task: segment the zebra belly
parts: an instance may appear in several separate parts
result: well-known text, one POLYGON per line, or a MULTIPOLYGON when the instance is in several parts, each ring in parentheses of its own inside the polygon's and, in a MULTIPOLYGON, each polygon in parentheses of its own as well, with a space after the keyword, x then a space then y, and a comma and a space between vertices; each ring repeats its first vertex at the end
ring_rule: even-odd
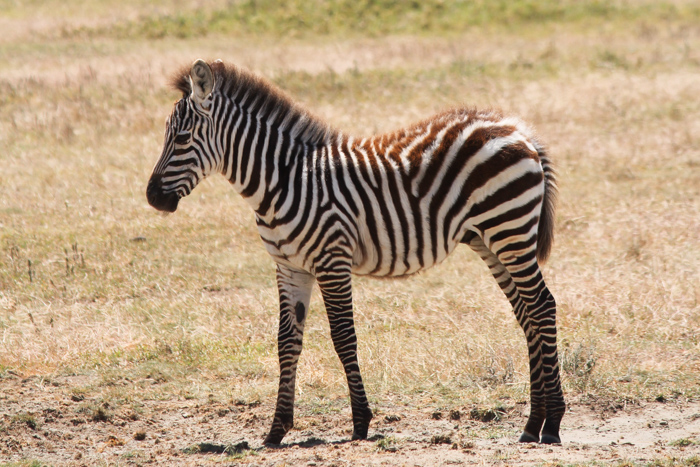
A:
POLYGON ((375 215, 369 220, 362 214, 348 224, 338 223, 324 229, 309 227, 296 237, 290 234, 297 225, 291 223, 272 229, 259 225, 259 232, 268 252, 277 263, 291 268, 306 271, 314 275, 320 259, 327 258, 326 251, 335 250, 351 255, 351 270, 353 274, 383 277, 398 277, 411 275, 427 269, 441 262, 456 248, 468 227, 465 222, 454 222, 450 225, 430 223, 428 215, 418 215, 400 222, 394 213, 393 220, 387 220, 375 215), (301 245, 296 241, 290 239, 303 237, 310 232, 308 240, 301 245), (333 234, 338 232, 346 234, 339 236, 333 234), (409 225, 408 230, 399 227, 409 225))
MULTIPOLYGON (((371 241, 371 236, 367 229, 361 229, 360 234, 360 243, 356 248, 353 255, 352 273, 359 275, 366 275, 382 277, 398 277, 411 275, 430 268, 442 262, 458 245, 459 241, 452 239, 438 249, 434 256, 432 244, 423 244, 423 248, 419 248, 415 235, 403 237, 402 240, 387 241, 388 237, 384 237, 385 241, 378 245, 371 241)), ((461 232, 455 237, 461 239, 465 233, 461 232)), ((437 235, 444 235, 441 231, 437 235)))

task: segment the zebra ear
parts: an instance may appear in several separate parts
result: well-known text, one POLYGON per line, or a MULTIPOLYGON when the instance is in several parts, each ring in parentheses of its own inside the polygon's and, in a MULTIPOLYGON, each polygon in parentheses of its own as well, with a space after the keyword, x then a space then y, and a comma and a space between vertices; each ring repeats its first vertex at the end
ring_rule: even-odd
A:
POLYGON ((196 103, 201 104, 212 92, 214 85, 214 77, 210 66, 206 62, 199 58, 192 66, 190 73, 190 79, 192 90, 192 97, 196 103))

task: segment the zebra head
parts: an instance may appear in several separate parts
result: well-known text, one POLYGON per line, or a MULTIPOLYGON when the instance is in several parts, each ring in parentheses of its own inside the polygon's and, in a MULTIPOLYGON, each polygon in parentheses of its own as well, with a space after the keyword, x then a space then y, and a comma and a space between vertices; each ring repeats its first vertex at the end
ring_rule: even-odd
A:
POLYGON ((173 212, 177 209, 179 200, 190 193, 201 180, 208 176, 216 165, 210 144, 213 128, 211 113, 213 105, 213 92, 215 85, 215 79, 211 67, 200 58, 192 65, 189 75, 182 73, 177 76, 174 85, 183 92, 183 97, 175 105, 171 115, 166 122, 164 145, 161 156, 155 166, 147 187, 147 197, 149 204, 160 211, 173 212))

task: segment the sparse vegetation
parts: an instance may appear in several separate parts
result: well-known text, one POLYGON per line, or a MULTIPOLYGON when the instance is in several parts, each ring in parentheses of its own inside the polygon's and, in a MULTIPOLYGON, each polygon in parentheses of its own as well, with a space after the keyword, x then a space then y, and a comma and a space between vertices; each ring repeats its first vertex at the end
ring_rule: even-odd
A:
POLYGON ((12 422, 22 425, 25 425, 32 430, 36 430, 38 428, 38 424, 36 420, 35 416, 29 413, 20 413, 12 417, 12 422))
POLYGON ((239 454, 250 449, 248 443, 244 441, 236 444, 237 445, 218 445, 210 443, 200 443, 189 447, 183 450, 187 454, 203 454, 210 453, 234 455, 235 454, 239 454))
POLYGON ((699 443, 695 440, 687 438, 681 438, 672 441, 668 444, 671 446, 683 447, 694 446, 698 444, 699 443))
POLYGON ((400 442, 394 437, 382 437, 381 439, 377 440, 375 444, 378 451, 395 452, 400 451, 400 442))
POLYGON ((499 421, 503 416, 507 414, 509 410, 501 406, 498 406, 494 408, 489 408, 475 407, 470 410, 469 415, 470 419, 479 421, 484 422, 499 421))
MULTIPOLYGON (((178 95, 165 87, 166 77, 178 66, 199 58, 222 58, 257 70, 333 125, 358 136, 391 130, 453 105, 498 106, 533 123, 557 165, 561 187, 555 248, 544 272, 559 305, 561 364, 567 398, 609 413, 644 404, 681 404, 700 398, 700 313, 700 80, 700 9, 695 1, 548 1, 402 2, 294 1, 279 9, 266 0, 67 2, 2 2, 0 52, 0 188, 0 380, 41 390, 68 406, 60 416, 9 404, 29 398, 3 393, 0 456, 27 465, 11 436, 50 436, 56 422, 81 430, 100 430, 149 421, 153 404, 176 401, 189 409, 171 406, 181 419, 225 426, 264 426, 268 421, 250 418, 259 404, 273 403, 277 388, 276 332, 278 309, 273 265, 260 243, 251 211, 220 177, 204 182, 172 216, 160 217, 145 203, 145 183, 160 150, 164 119, 178 95)), ((511 427, 494 426, 528 398, 528 371, 524 339, 503 296, 479 259, 463 248, 442 265, 417 277, 390 282, 357 277, 355 295, 360 360, 373 407, 391 399, 394 411, 374 421, 385 430, 410 430, 414 420, 455 428, 456 447, 477 453, 480 440, 518 437, 511 427)), ((324 417, 345 419, 347 386, 332 346, 320 297, 313 296, 299 371, 297 403, 315 418, 295 420, 299 432, 313 432, 324 417)), ((183 453, 186 446, 206 446, 198 438, 171 450, 150 425, 146 433, 132 428, 94 441, 103 449, 122 449, 121 459, 150 460, 145 450, 183 453)), ((676 452, 675 462, 653 453, 659 465, 697 465, 695 437, 676 435, 663 446, 676 452)), ((411 442, 388 433, 369 448, 376 454, 402 455, 411 442)), ((208 443, 228 450, 230 439, 208 443)), ((433 433, 416 437, 428 445, 433 433)))
POLYGON ((106 422, 110 420, 112 416, 108 409, 109 405, 108 403, 100 404, 96 404, 90 403, 84 405, 78 409, 78 413, 82 414, 87 417, 88 420, 94 422, 106 422))

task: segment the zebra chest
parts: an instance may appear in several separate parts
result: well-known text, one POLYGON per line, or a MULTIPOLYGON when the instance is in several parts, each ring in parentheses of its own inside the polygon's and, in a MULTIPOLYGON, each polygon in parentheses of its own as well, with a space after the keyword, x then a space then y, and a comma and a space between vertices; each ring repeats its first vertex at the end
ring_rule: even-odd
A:
POLYGON ((333 230, 323 229, 307 219, 306 222, 296 222, 285 224, 270 224, 258 223, 258 230, 267 251, 277 263, 293 268, 313 273, 317 265, 319 257, 323 256, 323 252, 329 247, 323 239, 333 230))
POLYGON ((269 255, 278 263, 297 269, 310 270, 305 266, 304 255, 300 251, 300 240, 297 238, 293 238, 285 234, 282 229, 274 230, 259 228, 259 232, 264 245, 269 255))

